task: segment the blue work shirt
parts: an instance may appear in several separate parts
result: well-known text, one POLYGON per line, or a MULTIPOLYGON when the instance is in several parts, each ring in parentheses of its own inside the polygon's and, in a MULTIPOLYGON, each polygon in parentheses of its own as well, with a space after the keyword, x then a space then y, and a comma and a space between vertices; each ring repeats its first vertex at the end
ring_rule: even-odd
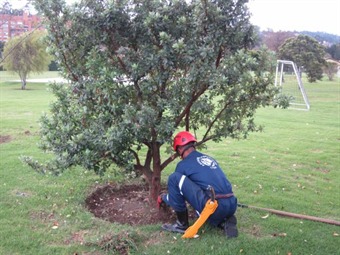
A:
POLYGON ((175 172, 177 172, 186 176, 192 181, 202 188, 202 190, 206 190, 209 185, 213 187, 216 194, 227 194, 232 193, 232 186, 225 174, 222 170, 218 164, 216 160, 211 157, 201 153, 197 151, 192 151, 190 154, 177 164, 175 172))

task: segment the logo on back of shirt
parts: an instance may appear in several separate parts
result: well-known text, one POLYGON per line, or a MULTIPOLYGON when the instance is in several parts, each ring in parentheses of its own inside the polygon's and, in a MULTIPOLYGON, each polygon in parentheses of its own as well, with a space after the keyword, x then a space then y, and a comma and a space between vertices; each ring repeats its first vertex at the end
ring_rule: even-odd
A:
POLYGON ((197 161, 200 165, 205 166, 207 166, 211 168, 212 169, 216 169, 218 164, 217 163, 215 160, 207 156, 199 156, 201 157, 197 157, 197 161))

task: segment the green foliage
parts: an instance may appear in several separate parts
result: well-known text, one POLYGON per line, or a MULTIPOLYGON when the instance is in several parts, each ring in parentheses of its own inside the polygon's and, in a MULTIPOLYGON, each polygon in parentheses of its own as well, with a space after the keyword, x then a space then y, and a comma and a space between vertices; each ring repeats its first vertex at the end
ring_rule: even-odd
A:
POLYGON ((255 124, 253 116, 257 108, 271 104, 276 92, 273 86, 272 62, 267 62, 269 54, 262 50, 255 55, 249 51, 255 39, 254 28, 249 22, 249 14, 245 4, 247 0, 231 1, 113 1, 108 2, 94 1, 85 1, 68 8, 62 1, 47 1, 37 0, 36 5, 37 9, 44 14, 48 22, 50 50, 54 55, 64 75, 72 83, 68 86, 55 84, 51 87, 57 99, 51 107, 51 114, 41 118, 41 148, 55 153, 58 172, 73 165, 80 165, 101 174, 112 164, 143 173, 154 190, 153 197, 158 193, 161 172, 176 156, 171 156, 164 160, 160 158, 162 145, 171 143, 171 137, 179 128, 201 133, 198 144, 203 144, 210 140, 217 141, 227 137, 238 138, 246 138, 249 132, 260 130, 255 124), (264 62, 268 67, 266 71, 263 67, 264 62))
POLYGON ((46 51, 46 45, 44 41, 45 32, 37 30, 33 32, 28 32, 16 37, 11 38, 5 45, 3 55, 2 63, 3 67, 7 70, 12 71, 18 74, 22 82, 22 89, 26 89, 26 81, 27 77, 31 72, 40 73, 46 70, 51 59, 50 55, 46 51))
POLYGON ((279 59, 288 60, 295 62, 300 69, 303 68, 306 72, 309 82, 314 82, 322 79, 322 68, 325 62, 324 58, 325 54, 325 50, 323 46, 319 44, 316 40, 308 36, 304 35, 300 35, 297 37, 289 38, 280 46, 278 55, 279 59))
POLYGON ((340 61, 340 43, 336 43, 338 44, 334 44, 330 46, 330 47, 326 49, 326 52, 329 53, 332 58, 336 60, 340 61))
POLYGON ((319 42, 320 43, 326 42, 333 45, 335 44, 339 44, 340 39, 340 35, 332 34, 324 32, 320 32, 302 31, 297 33, 309 36, 313 38, 319 42))

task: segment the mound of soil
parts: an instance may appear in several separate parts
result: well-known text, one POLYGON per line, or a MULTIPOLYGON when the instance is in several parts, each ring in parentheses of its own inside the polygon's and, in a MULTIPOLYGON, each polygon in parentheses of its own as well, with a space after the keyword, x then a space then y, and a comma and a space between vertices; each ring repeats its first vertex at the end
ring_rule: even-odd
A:
POLYGON ((108 185, 96 188, 96 190, 88 196, 85 202, 87 209, 97 217, 113 222, 132 225, 141 225, 156 224, 175 221, 175 213, 169 208, 166 210, 159 210, 150 204, 149 197, 149 191, 147 185, 138 185, 134 184, 132 185, 121 185, 123 186, 108 185))

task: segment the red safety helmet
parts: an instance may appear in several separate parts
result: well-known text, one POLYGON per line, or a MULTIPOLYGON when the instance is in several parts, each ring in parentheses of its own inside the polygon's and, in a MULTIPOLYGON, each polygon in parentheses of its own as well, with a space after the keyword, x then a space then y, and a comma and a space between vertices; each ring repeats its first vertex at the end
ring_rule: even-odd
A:
POLYGON ((173 143, 173 147, 174 151, 177 151, 177 146, 182 146, 187 144, 191 142, 197 142, 197 141, 194 135, 187 131, 180 131, 175 137, 173 143))

